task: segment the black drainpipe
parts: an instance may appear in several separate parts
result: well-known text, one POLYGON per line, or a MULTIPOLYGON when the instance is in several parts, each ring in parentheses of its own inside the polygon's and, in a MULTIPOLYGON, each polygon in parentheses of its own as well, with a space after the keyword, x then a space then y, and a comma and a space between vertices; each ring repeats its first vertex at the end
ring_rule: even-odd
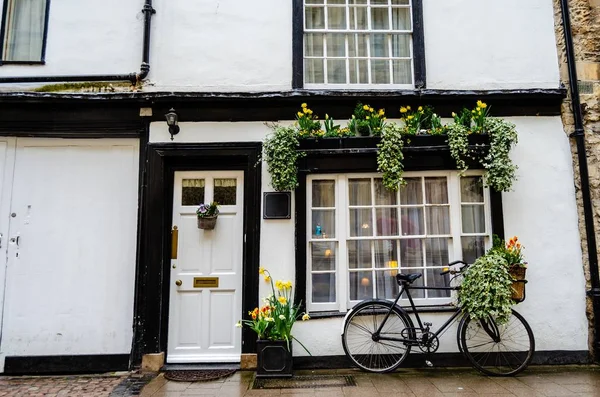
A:
POLYGON ((598 267, 597 248, 595 235, 593 213, 589 182, 588 168, 582 112, 579 93, 570 20, 568 0, 560 0, 562 14, 564 35, 569 77, 569 82, 572 104, 572 110, 574 118, 575 130, 571 135, 576 140, 584 214, 591 287, 587 294, 592 299, 594 319, 594 325, 593 354, 596 361, 600 360, 600 280, 598 267))
POLYGON ((151 17, 155 12, 152 6, 152 0, 146 0, 142 11, 145 15, 144 22, 143 52, 142 57, 142 62, 139 73, 107 75, 73 75, 51 76, 32 76, 10 77, 0 77, 0 83, 32 83, 75 82, 98 81, 128 81, 135 85, 139 81, 143 79, 148 75, 150 68, 149 62, 150 44, 151 17))

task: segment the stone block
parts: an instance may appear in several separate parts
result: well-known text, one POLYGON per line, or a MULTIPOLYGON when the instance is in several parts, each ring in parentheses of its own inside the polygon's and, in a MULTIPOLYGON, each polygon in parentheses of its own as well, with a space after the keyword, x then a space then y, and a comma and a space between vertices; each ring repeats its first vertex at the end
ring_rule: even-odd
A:
POLYGON ((159 372, 164 365, 165 361, 165 352, 158 353, 148 354, 143 355, 142 359, 141 372, 159 372))
POLYGON ((242 354, 241 357, 241 361, 240 366, 242 370, 251 370, 256 369, 257 365, 257 355, 255 354, 242 354))

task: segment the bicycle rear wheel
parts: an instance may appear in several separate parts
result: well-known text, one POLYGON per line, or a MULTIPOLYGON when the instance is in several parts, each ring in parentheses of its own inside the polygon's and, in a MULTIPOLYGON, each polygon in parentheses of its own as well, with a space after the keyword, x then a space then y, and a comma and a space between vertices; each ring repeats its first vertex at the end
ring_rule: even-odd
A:
POLYGON ((515 375, 523 371, 530 364, 535 348, 535 342, 533 333, 529 325, 521 315, 514 310, 506 323, 499 325, 491 317, 486 320, 472 321, 468 315, 463 318, 458 329, 459 342, 465 355, 474 367, 485 374, 493 376, 508 376, 515 375))
POLYGON ((395 370, 404 360, 410 352, 410 345, 399 341, 381 340, 373 336, 382 323, 387 313, 392 310, 381 331, 378 336, 392 338, 414 338, 414 331, 412 321, 401 309, 386 301, 367 301, 356 306, 345 322, 342 337, 342 342, 345 353, 353 363, 363 370, 370 372, 383 373, 395 370), (408 328, 403 337, 400 333, 408 328))

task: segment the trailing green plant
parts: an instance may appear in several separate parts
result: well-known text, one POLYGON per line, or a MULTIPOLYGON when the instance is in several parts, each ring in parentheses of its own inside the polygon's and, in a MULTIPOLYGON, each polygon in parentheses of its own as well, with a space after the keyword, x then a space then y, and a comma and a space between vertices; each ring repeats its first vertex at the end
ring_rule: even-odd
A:
POLYGON ((403 162, 404 156, 402 152, 404 144, 402 137, 403 128, 393 123, 387 123, 383 129, 381 142, 377 145, 379 149, 377 156, 378 171, 382 173, 383 184, 388 190, 397 191, 400 186, 406 183, 403 177, 404 169, 403 162))
POLYGON ((266 162, 268 172, 271 176, 271 185, 277 191, 283 191, 294 190, 298 185, 298 177, 297 160, 305 154, 298 151, 299 143, 297 130, 293 127, 285 127, 276 125, 272 127, 274 132, 265 140, 263 147, 263 158, 266 162))
POLYGON ((459 304, 463 311, 474 320, 486 319, 491 316, 495 319, 498 324, 506 323, 511 314, 511 309, 513 304, 511 288, 513 280, 509 273, 509 265, 504 257, 492 252, 485 255, 479 258, 471 265, 467 269, 464 273, 464 278, 460 286, 458 293, 458 298, 459 304))
POLYGON ((446 126, 447 137, 451 155, 455 161, 461 177, 468 168, 466 161, 469 153, 469 148, 468 139, 469 131, 463 124, 456 123, 446 126))
POLYGON ((518 168, 512 161, 509 155, 511 149, 518 141, 518 136, 515 125, 504 120, 496 118, 487 118, 485 121, 485 130, 490 136, 490 149, 487 155, 481 159, 481 163, 484 167, 486 171, 483 176, 484 186, 490 187, 499 192, 506 192, 511 190, 513 182, 516 178, 516 171, 518 168))

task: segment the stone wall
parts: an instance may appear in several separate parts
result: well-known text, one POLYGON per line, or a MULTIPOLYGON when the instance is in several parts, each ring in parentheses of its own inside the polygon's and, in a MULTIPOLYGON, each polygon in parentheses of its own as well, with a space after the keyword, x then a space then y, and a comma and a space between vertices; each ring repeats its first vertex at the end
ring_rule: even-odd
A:
MULTIPOLYGON (((596 240, 600 245, 600 0, 569 0, 570 8, 572 29, 577 71, 580 89, 580 97, 583 111, 587 160, 588 161, 590 188, 593 205, 596 240)), ((575 141, 572 137, 571 144, 575 174, 574 179, 577 195, 579 218, 579 225, 583 255, 584 270, 588 288, 590 287, 589 266, 582 197, 580 187, 579 166, 575 141)), ((561 74, 561 82, 568 88, 569 80, 566 59, 560 4, 558 0, 554 0, 556 34, 561 74)), ((574 121, 571 106, 571 99, 569 95, 564 101, 562 107, 562 118, 565 129, 565 133, 570 134, 574 131, 574 121)), ((590 352, 593 338, 593 314, 591 301, 588 297, 587 304, 587 314, 590 321, 590 352)))

